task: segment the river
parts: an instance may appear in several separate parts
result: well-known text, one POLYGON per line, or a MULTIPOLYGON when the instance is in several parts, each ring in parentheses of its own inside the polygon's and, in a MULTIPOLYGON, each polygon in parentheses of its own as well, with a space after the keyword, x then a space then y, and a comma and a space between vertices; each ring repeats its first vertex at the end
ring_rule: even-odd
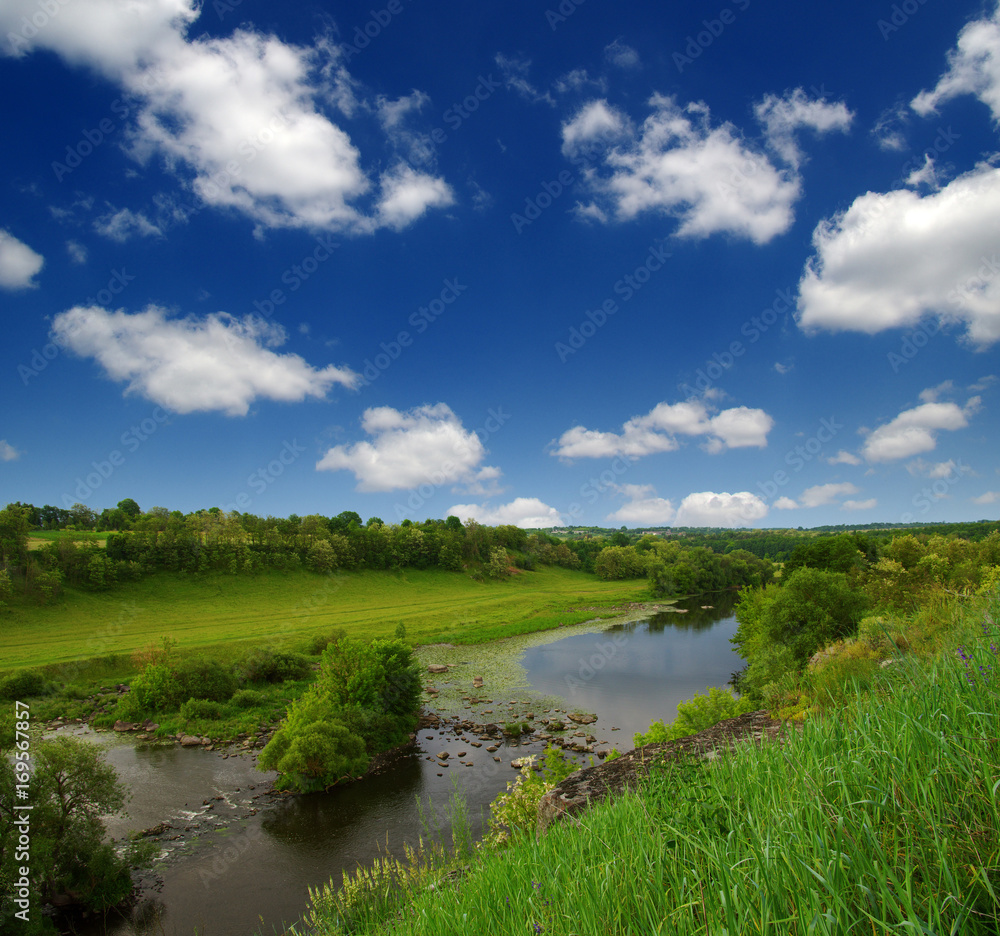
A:
MULTIPOLYGON (((166 822, 170 826, 158 838, 164 854, 144 883, 142 899, 129 918, 83 928, 88 935, 239 936, 282 932, 283 925, 298 922, 308 903, 308 887, 316 887, 387 852, 397 855, 429 831, 449 842, 449 803, 457 793, 464 799, 476 837, 484 831, 488 805, 516 774, 511 759, 543 750, 543 741, 502 743, 494 755, 474 732, 423 728, 414 746, 379 774, 327 793, 285 797, 269 792, 274 775, 256 772, 253 755, 137 744, 114 739, 106 755, 132 793, 127 815, 113 818, 108 831, 117 837, 166 822), (435 755, 448 751, 447 768, 435 755)), ((489 663, 483 688, 472 694, 470 670, 478 666, 475 648, 451 648, 457 663, 440 685, 456 684, 456 714, 482 722, 520 719, 531 709, 537 719, 556 709, 596 713, 598 720, 586 729, 596 737, 595 751, 631 749, 631 736, 657 718, 674 719, 677 703, 712 685, 723 685, 741 662, 728 641, 735 631, 731 595, 716 595, 679 603, 676 610, 606 627, 592 626, 532 636, 525 647, 511 640, 510 661, 516 674, 502 690, 491 684, 491 674, 503 668, 489 663)))

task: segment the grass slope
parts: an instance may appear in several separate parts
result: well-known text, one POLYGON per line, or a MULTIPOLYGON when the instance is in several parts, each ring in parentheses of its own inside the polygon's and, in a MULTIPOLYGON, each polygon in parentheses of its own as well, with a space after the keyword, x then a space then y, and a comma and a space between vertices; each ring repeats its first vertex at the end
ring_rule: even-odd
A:
POLYGON ((102 594, 70 590, 59 600, 46 608, 17 602, 0 612, 0 672, 128 653, 161 641, 166 635, 176 640, 179 652, 210 649, 221 653, 252 641, 295 646, 336 627, 366 638, 392 635, 399 623, 405 624, 408 639, 416 643, 436 642, 472 643, 575 623, 598 616, 594 609, 647 598, 646 582, 604 582, 589 574, 557 568, 545 568, 500 582, 476 582, 464 575, 438 570, 346 573, 321 576, 307 572, 264 573, 254 576, 162 574, 102 594))

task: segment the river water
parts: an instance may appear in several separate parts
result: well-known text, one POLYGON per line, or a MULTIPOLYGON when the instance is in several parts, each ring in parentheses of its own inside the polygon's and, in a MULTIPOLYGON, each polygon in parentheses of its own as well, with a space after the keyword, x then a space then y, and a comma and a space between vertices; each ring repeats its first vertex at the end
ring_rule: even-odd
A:
MULTIPOLYGON (((494 756, 474 733, 421 729, 414 747, 379 774, 327 793, 285 797, 269 792, 274 775, 256 772, 253 755, 113 742, 106 755, 132 793, 127 815, 109 822, 109 832, 117 837, 166 822, 170 827, 158 838, 164 855, 144 883, 143 899, 129 918, 83 929, 88 935, 243 936, 274 933, 299 920, 308 903, 308 888, 322 885, 386 852, 398 855, 427 831, 450 842, 449 804, 457 792, 465 800, 474 836, 484 831, 488 805, 516 774, 510 759, 543 750, 543 741, 502 744, 494 756), (448 750, 447 768, 435 755, 448 750)), ((521 689, 509 697, 526 709, 553 705, 551 697, 562 697, 564 710, 595 713, 599 720, 586 728, 599 740, 594 750, 631 749, 632 733, 646 729, 653 718, 674 719, 677 703, 712 685, 723 685, 741 662, 729 642, 736 628, 730 595, 681 602, 675 611, 589 633, 573 633, 527 649, 519 657, 532 691, 521 689)), ((497 696, 491 703, 497 713, 512 701, 497 696)), ((479 721, 501 720, 477 714, 479 721)))

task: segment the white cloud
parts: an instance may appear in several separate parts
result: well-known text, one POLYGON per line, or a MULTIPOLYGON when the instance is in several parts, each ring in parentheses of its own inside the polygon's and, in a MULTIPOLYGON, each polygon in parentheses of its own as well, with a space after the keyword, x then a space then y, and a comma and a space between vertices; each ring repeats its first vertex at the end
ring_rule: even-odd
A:
POLYGON ((606 145, 613 141, 633 132, 628 117, 602 99, 592 101, 585 105, 569 120, 562 124, 562 153, 570 159, 582 152, 587 152, 596 143, 606 145))
POLYGON ((972 502, 978 505, 987 505, 999 502, 1000 500, 1000 491, 989 491, 977 497, 971 498, 972 502))
MULTIPOLYGON (((679 219, 678 236, 700 238, 724 231, 762 245, 788 229, 793 221, 792 205, 802 194, 799 177, 776 168, 764 153, 749 146, 730 122, 712 127, 708 106, 696 102, 681 108, 673 98, 654 93, 648 102, 653 112, 644 122, 601 156, 602 165, 586 177, 600 208, 619 221, 631 220, 646 212, 663 213, 679 219)), ((563 130, 563 150, 575 143, 567 134, 567 127, 579 134, 575 118, 563 130)), ((583 113, 600 101, 585 106, 583 113)))
POLYGON ((702 492, 689 494, 681 503, 675 519, 675 526, 739 527, 763 518, 769 513, 766 504, 755 494, 748 492, 727 493, 702 492))
POLYGON ((564 520, 556 509, 546 504, 539 499, 519 497, 507 504, 494 506, 487 504, 455 504, 446 511, 448 515, 458 516, 461 520, 472 519, 482 524, 491 526, 502 525, 512 525, 527 529, 565 526, 564 520))
POLYGON ((555 82, 554 87, 558 93, 563 94, 573 91, 578 91, 584 88, 592 86, 602 93, 606 92, 607 82, 603 77, 591 78, 585 69, 575 69, 562 76, 555 82))
POLYGON ((742 406, 724 410, 712 416, 712 409, 702 400, 694 399, 675 404, 660 403, 644 416, 636 416, 626 422, 620 433, 591 430, 579 425, 564 432, 551 454, 568 459, 622 456, 636 458, 655 453, 676 450, 679 446, 678 435, 707 437, 703 447, 710 453, 715 454, 731 448, 766 447, 768 433, 773 426, 773 419, 763 410, 742 406))
POLYGON ((257 397, 295 403, 309 397, 323 398, 334 384, 354 388, 359 377, 348 369, 331 365, 318 370, 294 353, 279 354, 270 349, 286 341, 283 329, 258 317, 239 319, 222 312, 199 318, 168 319, 165 310, 151 305, 141 312, 110 311, 97 306, 73 308, 54 317, 52 328, 54 340, 79 355, 96 359, 112 380, 127 382, 127 392, 139 394, 174 412, 221 411, 230 416, 244 415, 257 397))
POLYGON ((0 461, 4 461, 4 462, 16 460, 20 457, 21 453, 15 447, 8 443, 6 439, 0 439, 0 461))
POLYGON ((856 466, 861 464, 862 460, 855 455, 844 450, 840 450, 836 455, 825 459, 830 465, 845 464, 856 466))
POLYGON ((383 224, 396 230, 402 229, 433 207, 443 207, 453 204, 454 198, 450 187, 441 179, 417 172, 404 164, 399 164, 391 171, 383 175, 381 181, 382 197, 378 206, 378 215, 383 224))
POLYGON ((823 99, 811 100, 802 88, 786 92, 782 97, 772 94, 766 95, 754 108, 755 117, 763 128, 768 145, 785 161, 797 169, 804 159, 795 137, 796 131, 803 127, 820 134, 832 131, 848 132, 854 116, 843 102, 830 103, 823 99))
POLYGON ((37 283, 32 278, 40 271, 44 263, 44 258, 6 230, 0 229, 0 287, 13 290, 37 287, 37 283))
POLYGON ((956 469, 956 465, 955 461, 950 459, 946 462, 934 463, 925 462, 921 457, 906 465, 907 471, 913 476, 921 476, 936 479, 941 479, 950 477, 956 469))
MULTIPOLYGON (((101 0, 77 0, 63 6, 19 51, 50 49, 73 65, 90 66, 121 87, 136 101, 137 115, 129 134, 132 155, 142 162, 157 156, 207 205, 240 211, 264 227, 300 227, 369 232, 384 224, 395 227, 419 216, 427 208, 448 202, 440 194, 447 184, 430 176, 406 179, 405 196, 399 191, 400 172, 391 172, 380 196, 361 163, 361 154, 348 135, 325 114, 328 105, 350 114, 356 105, 353 83, 345 68, 339 48, 320 38, 311 46, 294 45, 245 25, 226 37, 188 36, 203 8, 193 0, 131 0, 126 4, 101 0)), ((0 8, 0 32, 17 31, 22 19, 37 12, 37 0, 7 0, 0 8)), ((392 125, 391 106, 381 114, 392 125)), ((400 118, 403 106, 397 102, 395 113, 400 118)))
POLYGON ((611 64, 622 69, 631 69, 640 66, 640 57, 637 50, 627 44, 619 37, 605 47, 604 52, 605 59, 611 64))
POLYGON ((1000 121, 1000 3, 992 15, 969 23, 960 31, 956 47, 948 53, 948 69, 941 77, 933 90, 921 92, 911 103, 912 108, 923 117, 936 112, 940 104, 957 96, 972 94, 989 106, 996 121, 1000 121))
POLYGON ((667 525, 673 522, 677 512, 669 500, 656 496, 655 488, 651 485, 635 485, 625 484, 616 489, 630 500, 620 508, 606 517, 606 522, 634 527, 646 527, 667 525))
POLYGON ((999 378, 994 375, 985 375, 973 384, 969 385, 967 389, 974 392, 980 392, 989 389, 999 378))
POLYGON ((501 70, 506 88, 514 91, 524 99, 532 103, 546 103, 555 107, 555 102, 549 92, 540 92, 529 80, 531 61, 527 59, 508 56, 498 53, 495 57, 495 61, 501 70))
POLYGON ((332 447, 317 464, 317 470, 350 470, 358 481, 357 490, 368 492, 416 488, 423 484, 440 485, 464 482, 472 484, 497 479, 500 471, 489 466, 480 467, 486 451, 476 432, 464 428, 458 416, 444 403, 426 405, 404 412, 386 406, 367 409, 362 416, 362 428, 374 440, 332 447))
POLYGON ((841 482, 813 486, 803 491, 798 502, 786 496, 778 499, 774 505, 777 509, 784 509, 813 508, 832 504, 845 496, 859 493, 859 489, 854 485, 848 482, 841 482))
POLYGON ((162 235, 161 229, 154 224, 141 212, 135 213, 127 208, 112 210, 94 220, 94 228, 99 234, 119 243, 124 243, 136 236, 145 237, 162 235))
POLYGON ((845 500, 841 505, 841 509, 848 510, 869 510, 875 508, 878 502, 876 498, 872 498, 861 501, 859 500, 845 500))
POLYGON ((847 482, 842 483, 831 483, 813 486, 803 491, 800 497, 801 506, 808 508, 828 505, 847 495, 852 495, 860 492, 856 486, 847 482))
POLYGON ((66 244, 67 251, 72 261, 76 264, 81 265, 85 263, 89 254, 85 246, 73 240, 68 240, 66 244))
POLYGON ((862 452, 868 462, 888 462, 933 450, 936 446, 936 432, 957 430, 968 426, 968 417, 978 409, 980 402, 977 396, 968 401, 964 409, 953 403, 929 402, 902 412, 890 422, 877 428, 866 437, 862 452))
POLYGON ((873 334, 887 329, 915 325, 923 318, 934 318, 943 323, 964 322, 969 340, 983 347, 1000 340, 1000 260, 988 247, 1000 242, 1000 170, 985 164, 953 180, 938 191, 923 195, 907 189, 881 194, 870 192, 856 198, 848 210, 820 223, 812 234, 816 254, 807 264, 799 284, 799 325, 805 329, 852 330, 873 334))

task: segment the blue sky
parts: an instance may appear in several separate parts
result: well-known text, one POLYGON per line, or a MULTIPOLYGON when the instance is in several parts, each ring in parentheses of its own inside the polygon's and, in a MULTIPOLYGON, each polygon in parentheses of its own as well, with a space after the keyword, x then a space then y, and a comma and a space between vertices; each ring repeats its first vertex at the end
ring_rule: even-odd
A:
POLYGON ((1000 369, 1000 13, 993 3, 919 1, 772 7, 749 0, 672 5, 574 0, 475 4, 410 0, 284 4, 252 0, 7 0, 0 9, 0 66, 4 138, 0 159, 0 395, 0 500, 107 507, 124 498, 185 511, 214 506, 265 515, 356 512, 393 522, 454 514, 488 523, 767 526, 995 518, 1000 500, 1000 442, 995 431, 1000 369))

